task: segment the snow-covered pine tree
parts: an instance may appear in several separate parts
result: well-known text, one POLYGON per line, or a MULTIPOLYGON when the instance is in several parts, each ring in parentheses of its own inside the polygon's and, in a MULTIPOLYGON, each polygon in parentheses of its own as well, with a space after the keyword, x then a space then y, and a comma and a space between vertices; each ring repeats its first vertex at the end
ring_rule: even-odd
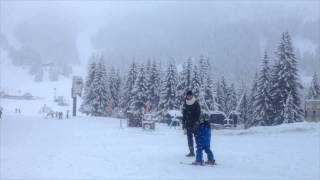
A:
POLYGON ((317 73, 315 72, 312 79, 308 94, 307 98, 310 99, 320 99, 320 83, 317 73))
POLYGON ((209 58, 204 58, 204 56, 200 56, 199 63, 200 73, 199 71, 201 86, 203 91, 205 103, 206 103, 209 109, 210 110, 214 110, 215 104, 213 86, 213 80, 210 73, 209 74, 209 69, 211 69, 209 58))
POLYGON ((248 100, 249 102, 248 111, 249 109, 249 116, 248 121, 244 122, 244 126, 246 129, 252 127, 252 126, 256 126, 260 125, 260 122, 256 120, 256 116, 257 116, 256 110, 254 104, 257 92, 258 82, 258 73, 255 73, 255 75, 252 84, 248 100))
POLYGON ((136 61, 133 61, 130 66, 128 72, 125 85, 124 86, 124 90, 123 95, 121 101, 121 107, 126 111, 128 110, 130 103, 132 96, 133 98, 133 92, 132 94, 133 87, 137 77, 137 70, 138 72, 137 66, 135 62, 136 61))
POLYGON ((216 88, 217 88, 216 93, 216 101, 219 107, 219 109, 218 110, 223 112, 227 114, 227 104, 228 98, 227 100, 228 88, 226 82, 223 76, 221 80, 221 81, 217 83, 216 88))
POLYGON ((213 85, 213 81, 210 75, 207 75, 205 78, 203 86, 204 86, 204 98, 207 105, 210 111, 211 110, 216 110, 215 107, 216 109, 216 104, 214 94, 213 87, 214 89, 213 85))
POLYGON ((152 65, 150 60, 149 58, 145 67, 145 71, 146 87, 146 93, 147 99, 145 100, 150 101, 151 101, 151 96, 152 98, 151 92, 151 88, 153 83, 154 82, 150 81, 152 70, 152 65))
POLYGON ((107 81, 108 83, 106 68, 103 56, 100 56, 96 66, 96 70, 94 76, 94 77, 91 88, 92 88, 92 95, 93 99, 91 104, 92 108, 91 115, 96 116, 105 116, 106 114, 107 107, 108 103, 108 90, 108 86, 107 81))
POLYGON ((222 111, 223 111, 223 107, 222 102, 224 101, 223 98, 224 97, 223 94, 224 93, 222 89, 221 81, 218 80, 216 83, 216 94, 215 101, 217 102, 218 108, 217 110, 222 111))
POLYGON ((186 91, 192 89, 191 85, 192 83, 192 60, 189 56, 188 61, 183 64, 183 69, 179 76, 179 82, 177 88, 177 94, 180 107, 183 103, 183 100, 185 96, 186 91))
POLYGON ((194 65, 193 70, 192 82, 191 84, 193 95, 197 98, 199 98, 200 92, 202 90, 201 79, 198 67, 197 65, 194 65))
POLYGON ((293 121, 295 117, 295 107, 294 107, 295 105, 293 101, 293 97, 290 92, 289 95, 287 97, 286 103, 284 109, 283 115, 284 119, 283 123, 292 123, 295 121, 293 121))
POLYGON ((113 66, 112 65, 109 71, 108 81, 109 91, 109 98, 108 96, 109 101, 108 108, 111 108, 112 112, 117 106, 118 96, 119 92, 117 88, 117 83, 116 74, 115 70, 113 66))
POLYGON ((247 96, 247 92, 244 92, 241 103, 240 104, 239 110, 240 114, 240 118, 238 123, 242 125, 244 125, 251 119, 249 119, 250 117, 249 100, 247 96))
POLYGON ((151 104, 151 110, 157 110, 160 98, 160 86, 161 80, 160 76, 161 72, 158 63, 155 61, 153 61, 153 62, 150 69, 150 73, 147 77, 147 88, 148 100, 150 100, 151 104))
POLYGON ((226 100, 227 98, 226 106, 227 104, 226 108, 226 112, 224 112, 228 115, 233 111, 236 109, 237 103, 237 95, 235 85, 232 83, 230 87, 227 88, 227 95, 226 100))
POLYGON ((170 63, 169 64, 164 78, 162 81, 162 86, 161 90, 160 97, 159 109, 162 111, 171 110, 179 108, 179 103, 177 97, 177 88, 176 90, 177 82, 177 77, 178 77, 177 73, 177 69, 173 62, 172 62, 170 63))
POLYGON ((146 92, 147 90, 146 83, 145 70, 144 65, 140 65, 140 66, 138 69, 138 74, 132 90, 132 98, 130 102, 130 108, 128 108, 132 111, 136 111, 143 112, 144 108, 144 106, 147 100, 147 96, 146 92))
POLYGON ((93 92, 92 84, 95 76, 96 68, 97 64, 96 62, 98 57, 96 56, 98 55, 92 55, 89 60, 87 74, 84 86, 84 91, 82 97, 82 103, 81 103, 79 111, 87 115, 91 114, 92 110, 93 92))
POLYGON ((199 73, 201 85, 203 85, 205 83, 206 79, 209 74, 209 61, 208 57, 207 60, 204 56, 200 56, 199 63, 199 73))
POLYGON ((114 103, 116 108, 119 108, 120 104, 121 97, 122 93, 122 78, 121 78, 119 70, 117 70, 115 78, 115 90, 117 93, 115 95, 114 103))
POLYGON ((273 124, 272 118, 273 112, 272 102, 272 98, 270 93, 271 89, 271 79, 269 63, 269 59, 266 51, 265 53, 262 62, 262 67, 258 75, 257 90, 256 96, 254 101, 254 105, 256 114, 257 121, 260 121, 260 124, 267 125, 269 126, 273 124))
POLYGON ((284 119, 284 111, 286 102, 289 95, 291 93, 293 100, 294 107, 293 105, 294 117, 291 122, 297 122, 302 121, 302 116, 303 112, 301 108, 301 97, 298 91, 303 88, 298 79, 297 61, 293 50, 290 36, 288 32, 284 32, 282 35, 281 40, 276 53, 278 60, 273 68, 272 73, 272 80, 273 86, 271 90, 272 97, 273 101, 273 105, 275 110, 274 116, 273 125, 277 125, 283 123, 284 119))

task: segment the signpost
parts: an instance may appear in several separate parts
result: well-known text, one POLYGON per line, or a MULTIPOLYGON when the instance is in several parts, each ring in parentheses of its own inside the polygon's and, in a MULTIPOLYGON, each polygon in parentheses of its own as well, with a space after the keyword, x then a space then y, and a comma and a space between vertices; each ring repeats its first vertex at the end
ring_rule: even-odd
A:
POLYGON ((80 96, 81 97, 83 86, 83 81, 82 77, 78 76, 73 76, 72 85, 71 93, 73 100, 73 116, 76 116, 77 102, 77 96, 80 96))

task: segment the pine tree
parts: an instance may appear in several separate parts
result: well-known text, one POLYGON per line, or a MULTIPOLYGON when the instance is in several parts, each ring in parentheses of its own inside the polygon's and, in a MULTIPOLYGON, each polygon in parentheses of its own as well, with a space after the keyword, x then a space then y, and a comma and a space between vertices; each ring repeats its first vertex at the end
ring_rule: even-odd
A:
POLYGON ((92 109, 91 114, 94 116, 102 116, 106 115, 106 112, 108 104, 108 98, 109 94, 108 90, 108 86, 107 81, 108 83, 106 68, 103 56, 100 56, 96 68, 95 76, 94 77, 91 88, 92 88, 92 94, 93 100, 91 106, 92 104, 92 109))
POLYGON ((121 107, 126 111, 128 110, 130 103, 131 99, 133 96, 133 92, 132 92, 134 84, 136 80, 138 72, 136 63, 133 61, 130 66, 128 72, 124 89, 123 95, 121 101, 121 107))
POLYGON ((178 102, 176 89, 177 83, 177 77, 178 77, 177 73, 177 69, 175 65, 171 62, 168 66, 164 79, 162 81, 162 85, 163 85, 161 89, 160 100, 159 107, 162 111, 171 110, 179 108, 179 102, 178 102))
POLYGON ((92 110, 92 106, 93 94, 92 90, 93 90, 92 86, 93 80, 95 76, 96 68, 96 56, 92 56, 90 59, 90 62, 88 66, 88 71, 84 87, 84 92, 82 96, 82 98, 83 100, 79 110, 83 113, 87 115, 91 114, 92 110))
POLYGON ((200 56, 199 63, 199 68, 200 72, 199 70, 200 81, 202 85, 205 83, 207 76, 208 78, 210 66, 209 63, 209 59, 204 58, 204 56, 200 56))
POLYGON ((232 83, 230 87, 227 88, 227 92, 226 103, 227 107, 226 105, 226 112, 224 112, 228 115, 233 111, 236 109, 237 103, 237 95, 235 87, 236 86, 232 83))
POLYGON ((311 82, 311 86, 310 86, 307 98, 310 99, 320 99, 320 84, 318 76, 316 72, 315 72, 313 76, 313 78, 311 82))
POLYGON ((247 92, 246 91, 243 95, 242 100, 240 104, 239 110, 240 114, 240 117, 239 124, 245 125, 250 119, 250 111, 249 100, 247 96, 247 92))
POLYGON ((223 97, 222 92, 223 94, 221 86, 220 81, 217 81, 216 86, 216 91, 215 89, 216 93, 215 100, 217 106, 215 107, 217 108, 216 111, 222 111, 222 109, 223 109, 221 104, 222 104, 223 99, 221 98, 223 97))
POLYGON ((223 76, 221 80, 221 81, 217 83, 217 90, 216 101, 219 107, 219 109, 217 110, 224 112, 226 114, 228 114, 228 107, 227 109, 228 105, 227 106, 228 102, 228 93, 229 91, 225 80, 223 76))
POLYGON ((199 98, 200 92, 202 90, 201 87, 202 89, 201 83, 201 79, 198 67, 195 65, 193 68, 192 85, 191 83, 192 91, 193 93, 196 98, 199 98))
POLYGON ((215 103, 216 105, 214 94, 213 87, 214 89, 213 85, 213 81, 212 79, 208 74, 206 78, 205 76, 204 85, 203 84, 204 88, 204 96, 205 102, 210 110, 216 110, 215 103))
POLYGON ((215 104, 213 89, 213 81, 211 76, 209 72, 209 68, 210 70, 211 68, 209 61, 209 58, 204 58, 204 56, 201 56, 199 61, 200 73, 199 71, 200 78, 201 90, 203 91, 204 97, 205 102, 209 109, 210 110, 214 110, 215 104))
POLYGON ((160 98, 160 85, 161 81, 160 74, 161 74, 159 66, 156 61, 154 61, 150 69, 150 73, 147 77, 147 91, 148 99, 151 103, 151 110, 157 110, 160 98))
POLYGON ((260 122, 256 120, 257 115, 256 110, 254 104, 257 95, 258 79, 258 73, 256 73, 253 80, 250 93, 249 96, 249 100, 248 98, 249 104, 248 108, 249 112, 249 116, 248 121, 244 122, 245 127, 246 129, 251 127, 254 126, 260 125, 260 122))
POLYGON ((283 123, 292 123, 295 121, 293 121, 295 117, 295 107, 294 107, 295 105, 293 101, 293 98, 291 94, 289 94, 287 98, 286 103, 284 109, 283 115, 284 119, 283 123))
POLYGON ((119 96, 118 98, 119 93, 118 84, 115 70, 113 66, 110 69, 108 78, 109 92, 109 101, 108 108, 110 108, 110 111, 114 109, 118 106, 119 96))
POLYGON ((286 102, 288 98, 289 94, 291 94, 293 99, 293 105, 294 117, 291 122, 297 122, 302 121, 302 114, 303 112, 301 108, 301 101, 299 91, 302 87, 298 80, 297 63, 295 55, 293 51, 291 40, 290 36, 288 32, 284 32, 281 38, 281 41, 279 45, 277 50, 277 54, 278 60, 273 68, 272 73, 272 82, 274 85, 271 90, 272 97, 273 101, 273 105, 275 110, 273 124, 276 125, 283 123, 284 119, 284 111, 286 102))
POLYGON ((180 74, 179 82, 177 88, 177 95, 180 102, 180 107, 183 103, 183 100, 185 96, 186 91, 188 90, 192 90, 191 83, 192 85, 192 59, 190 58, 188 58, 187 63, 186 61, 183 65, 183 69, 181 73, 180 74))
POLYGON ((146 84, 145 69, 143 65, 141 65, 140 69, 139 67, 138 75, 134 84, 134 86, 132 92, 133 97, 132 98, 130 102, 130 110, 132 111, 136 111, 143 112, 145 103, 146 103, 147 99, 147 95, 146 93, 147 89, 146 84))
POLYGON ((271 79, 269 63, 267 52, 266 51, 262 62, 262 69, 260 70, 257 85, 257 91, 254 103, 255 110, 257 117, 257 121, 261 121, 260 124, 266 125, 270 125, 269 126, 273 124, 272 119, 273 108, 272 107, 272 98, 270 93, 271 89, 271 79))
POLYGON ((118 92, 115 95, 114 103, 116 108, 118 108, 120 106, 120 102, 122 93, 122 78, 121 78, 119 70, 117 70, 115 80, 115 92, 118 92))

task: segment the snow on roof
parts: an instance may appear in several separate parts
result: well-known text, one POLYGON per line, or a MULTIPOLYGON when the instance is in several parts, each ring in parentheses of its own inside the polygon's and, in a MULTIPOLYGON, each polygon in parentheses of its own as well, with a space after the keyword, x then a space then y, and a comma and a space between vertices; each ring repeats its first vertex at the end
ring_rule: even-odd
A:
POLYGON ((320 99, 309 99, 307 100, 305 101, 307 102, 320 102, 320 99))

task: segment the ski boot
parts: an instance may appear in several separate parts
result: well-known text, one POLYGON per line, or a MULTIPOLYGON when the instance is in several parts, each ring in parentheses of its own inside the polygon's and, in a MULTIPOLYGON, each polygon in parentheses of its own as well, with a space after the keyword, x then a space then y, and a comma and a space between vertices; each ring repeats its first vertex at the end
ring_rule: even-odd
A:
POLYGON ((194 147, 190 146, 189 149, 190 153, 187 154, 186 157, 194 157, 195 155, 194 151, 194 147))
POLYGON ((186 157, 194 157, 195 156, 194 152, 191 152, 187 154, 186 157))
POLYGON ((201 165, 201 166, 205 165, 203 161, 195 161, 190 164, 195 165, 201 165))
POLYGON ((205 162, 205 165, 216 165, 215 160, 209 160, 205 162))

